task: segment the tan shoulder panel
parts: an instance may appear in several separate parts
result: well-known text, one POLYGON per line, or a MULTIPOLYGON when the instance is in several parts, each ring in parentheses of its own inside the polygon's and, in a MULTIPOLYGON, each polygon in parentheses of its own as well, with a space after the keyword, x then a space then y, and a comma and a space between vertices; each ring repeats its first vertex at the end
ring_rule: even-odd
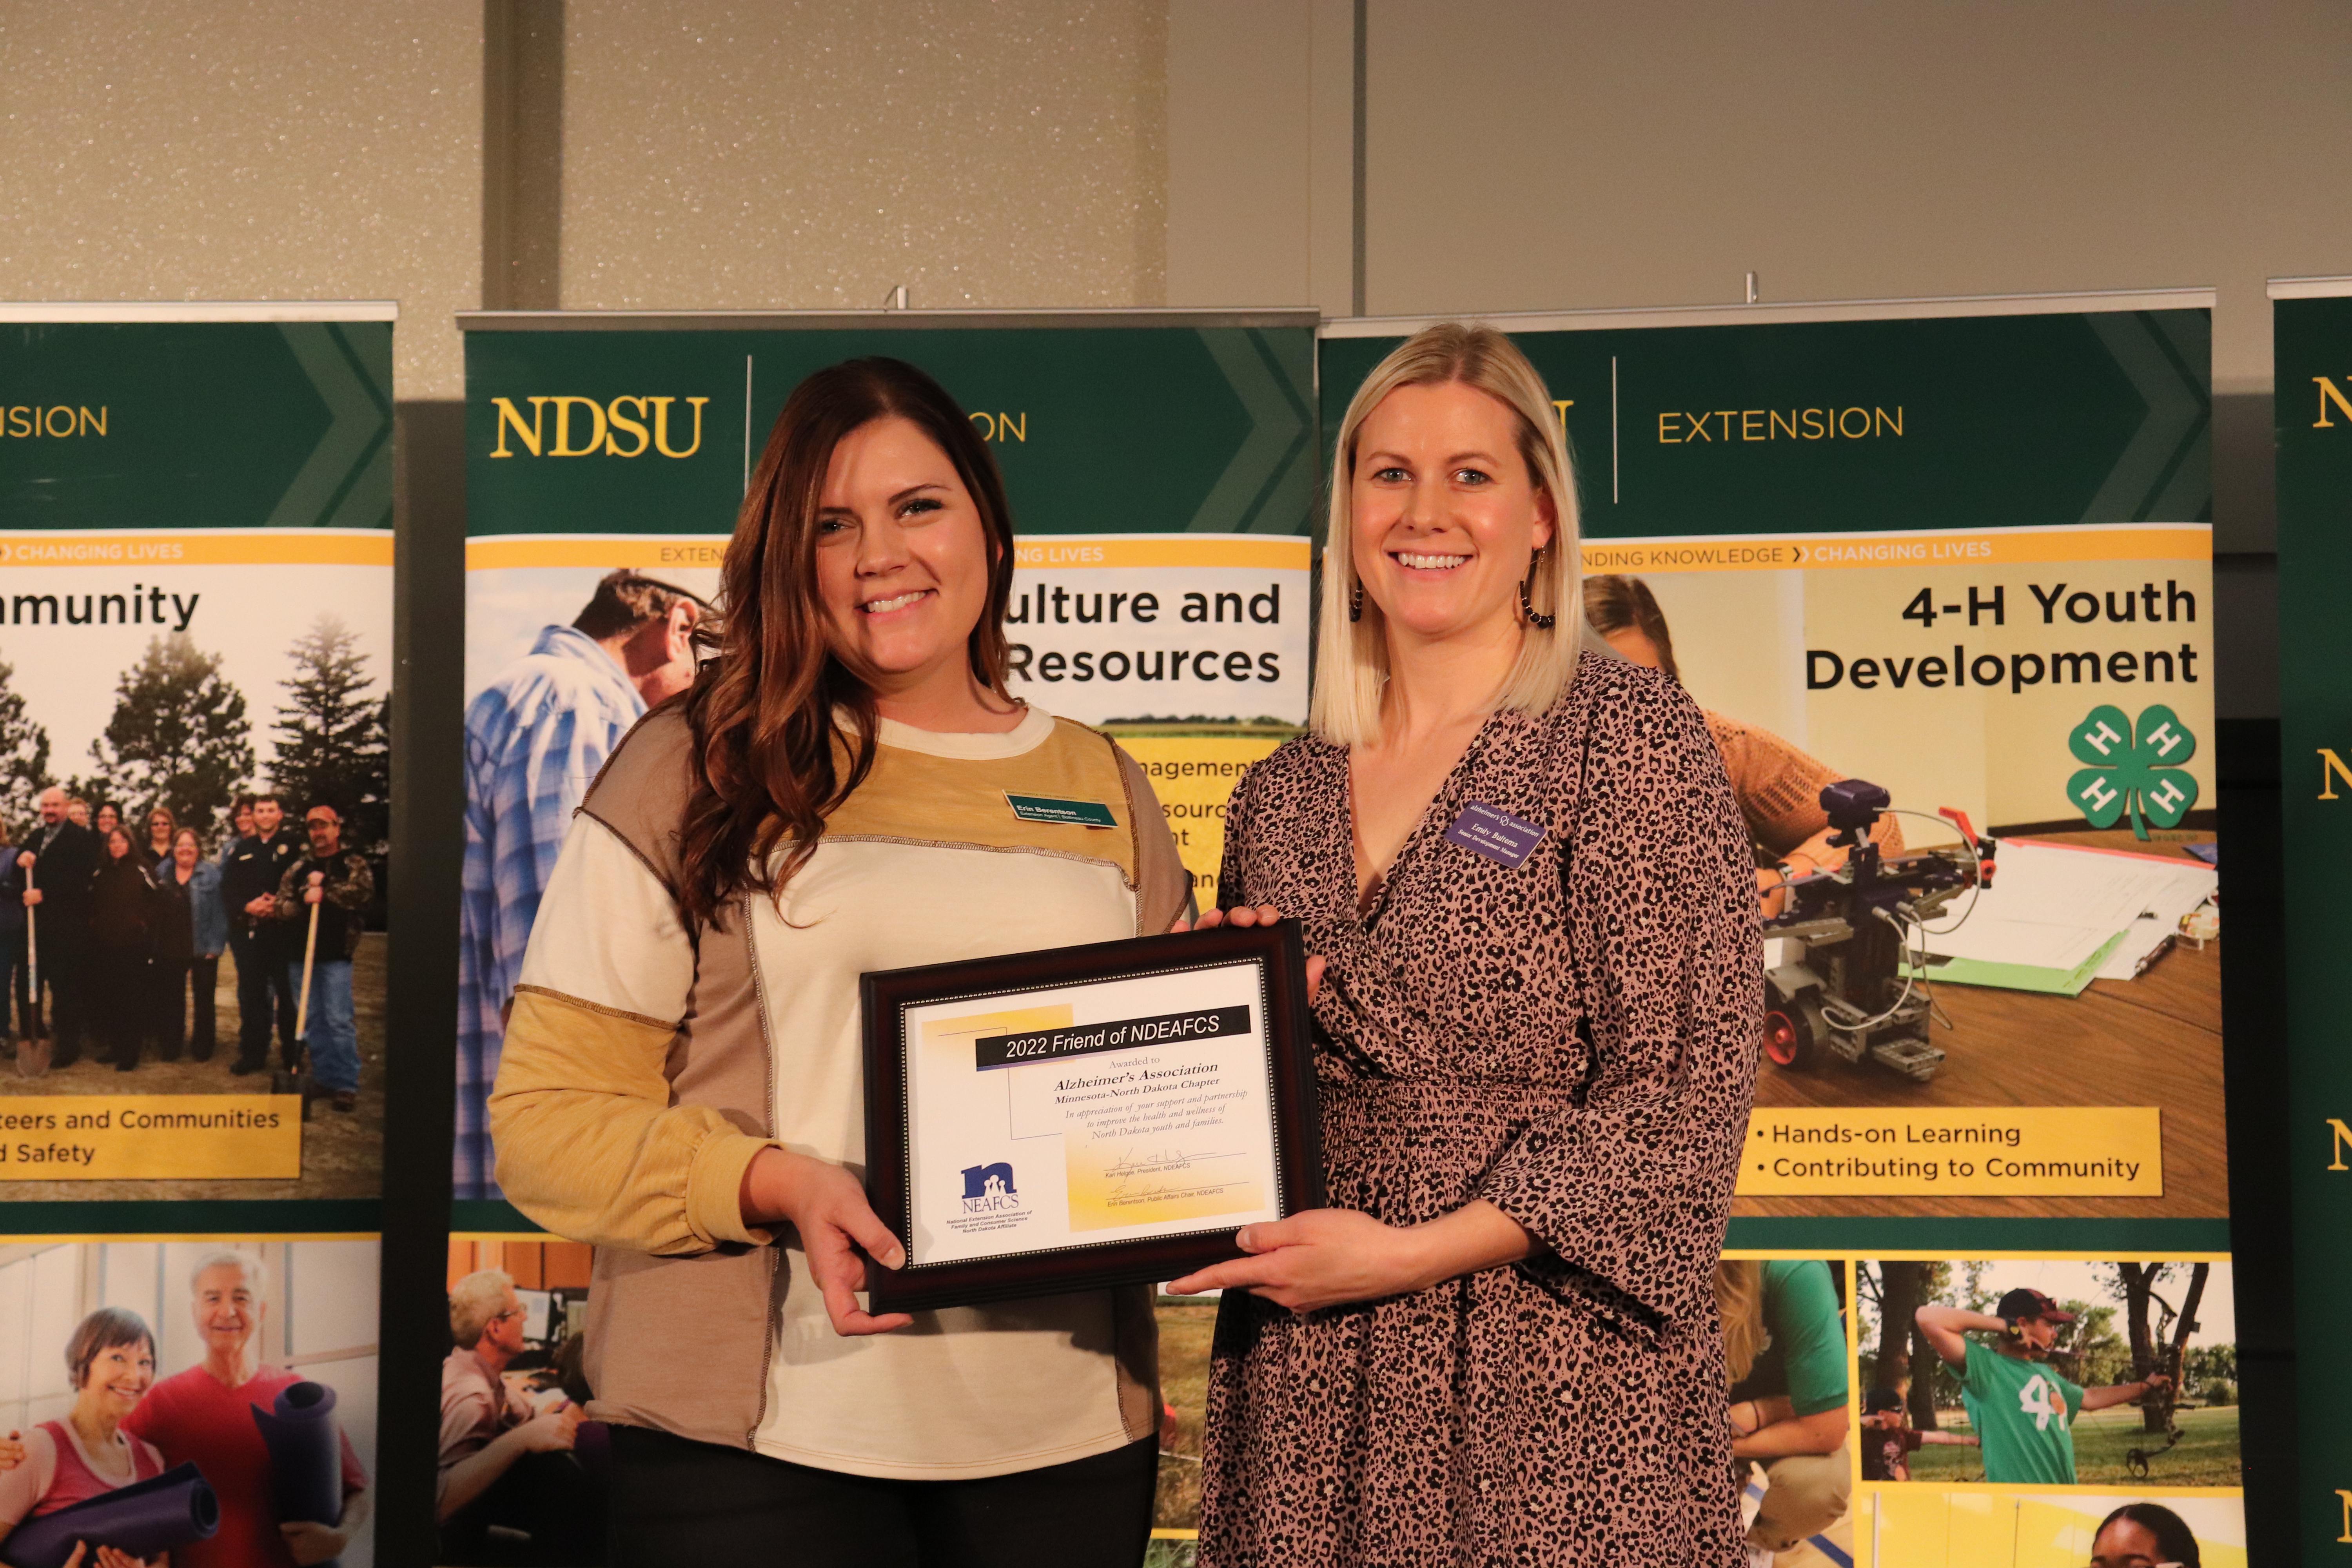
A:
MULTIPOLYGON (((888 746, 878 747, 874 770, 863 785, 827 819, 825 836, 955 845, 983 848, 1043 850, 1116 866, 1130 889, 1138 885, 1137 850, 1139 806, 1132 799, 1117 748, 1106 736, 1070 721, 1057 720, 1054 732, 1044 743, 1019 756, 997 759, 949 758, 888 746), (1106 805, 1118 826, 1108 828, 1024 820, 1015 816, 1008 796, 1016 794, 1106 805)), ((1150 816, 1160 816, 1152 799, 1150 816)))
POLYGON ((1181 858, 1165 813, 1142 766, 1122 749, 1114 747, 1137 818, 1136 834, 1139 866, 1137 879, 1139 935, 1163 934, 1178 918, 1191 919, 1197 914, 1192 879, 1181 858))
POLYGON ((680 708, 670 704, 646 715, 632 727, 598 773, 579 809, 610 828, 642 858, 674 898, 678 887, 678 832, 691 792, 691 731, 680 708))

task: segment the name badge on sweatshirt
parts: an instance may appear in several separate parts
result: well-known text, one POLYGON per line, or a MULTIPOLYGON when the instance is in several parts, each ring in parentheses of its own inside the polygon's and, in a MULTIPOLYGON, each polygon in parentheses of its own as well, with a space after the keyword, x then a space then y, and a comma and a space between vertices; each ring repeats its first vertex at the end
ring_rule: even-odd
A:
POLYGON ((1076 826, 1105 829, 1117 827, 1116 820, 1108 805, 1097 802, 1008 793, 1006 797, 1016 818, 1027 822, 1076 826))
POLYGON ((1514 869, 1522 867, 1548 832, 1542 825, 1529 822, 1495 807, 1475 802, 1466 806, 1444 834, 1444 840, 1514 869))

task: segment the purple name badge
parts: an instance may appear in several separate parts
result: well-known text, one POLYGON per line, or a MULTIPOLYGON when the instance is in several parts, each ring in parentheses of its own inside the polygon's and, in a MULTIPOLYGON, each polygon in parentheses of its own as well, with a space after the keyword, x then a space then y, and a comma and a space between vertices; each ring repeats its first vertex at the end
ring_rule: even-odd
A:
POLYGON ((1543 839, 1547 828, 1491 806, 1475 802, 1467 805, 1443 835, 1445 840, 1514 869, 1522 866, 1543 839))

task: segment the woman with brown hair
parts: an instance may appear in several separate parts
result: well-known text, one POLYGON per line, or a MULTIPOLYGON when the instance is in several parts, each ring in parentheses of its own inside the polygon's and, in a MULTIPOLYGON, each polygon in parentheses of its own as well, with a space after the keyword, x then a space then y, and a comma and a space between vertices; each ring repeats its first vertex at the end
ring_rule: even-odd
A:
POLYGON ((1699 713, 1676 686, 1580 635, 1574 483, 1550 393, 1507 337, 1453 323, 1424 330, 1387 357, 1356 394, 1337 435, 1311 732, 1249 771, 1229 803, 1221 894, 1236 922, 1294 915, 1328 966, 1315 1007, 1328 1208, 1244 1228, 1245 1258, 1201 1270, 1171 1289, 1223 1288, 1210 1388, 1201 1557, 1204 1568, 1330 1568, 1359 1563, 1734 1564, 1742 1553, 1724 1406, 1724 1348, 1711 1289, 1752 1089, 1762 1003, 1757 910, 1738 816, 1699 713))
POLYGON ((152 1018, 152 963, 157 894, 148 877, 149 867, 134 848, 130 831, 119 822, 101 835, 99 863, 90 882, 88 925, 90 1001, 97 1038, 119 1072, 133 1072, 139 1065, 144 1030, 152 1018))
POLYGON ((530 939, 489 1109, 500 1184, 513 1203, 551 1230, 597 1246, 588 1344, 593 1418, 611 1423, 618 1564, 766 1558, 782 1548, 807 1564, 1133 1564, 1147 1537, 1156 1471, 1156 1337, 1142 1287, 914 1314, 871 1315, 857 1300, 868 1262, 897 1268, 903 1251, 865 1201, 859 991, 861 973, 1160 932, 1189 910, 1190 883, 1144 774, 1107 738, 1011 699, 1002 620, 1013 567, 1012 521, 993 461, 952 399, 912 365, 869 358, 819 371, 793 392, 767 442, 723 565, 723 629, 697 628, 715 652, 688 692, 647 714, 609 760, 572 825, 530 939), (1024 819, 1007 792, 1106 806, 1113 831, 1024 819))
POLYGON ((172 858, 177 826, 175 816, 169 807, 159 803, 148 814, 148 840, 145 849, 145 857, 152 868, 172 858))
MULTIPOLYGON (((41 1422, 18 1444, 13 1432, 0 1467, 0 1542, 26 1522, 162 1475, 166 1468, 159 1449, 121 1428, 155 1379, 155 1343, 150 1328, 136 1312, 111 1306, 92 1312, 78 1325, 64 1352, 75 1403, 60 1418, 41 1422)), ((106 1546, 90 1554, 80 1542, 68 1562, 96 1568, 139 1568, 138 1561, 106 1546)))
POLYGON ((155 932, 152 952, 152 1025, 162 1060, 176 1061, 184 1044, 195 1061, 209 1061, 216 1046, 216 990, 219 956, 227 944, 228 919, 220 896, 221 867, 205 856, 200 835, 191 826, 175 831, 168 856, 153 868, 155 932), (193 1035, 189 1027, 191 996, 193 1000, 193 1035))

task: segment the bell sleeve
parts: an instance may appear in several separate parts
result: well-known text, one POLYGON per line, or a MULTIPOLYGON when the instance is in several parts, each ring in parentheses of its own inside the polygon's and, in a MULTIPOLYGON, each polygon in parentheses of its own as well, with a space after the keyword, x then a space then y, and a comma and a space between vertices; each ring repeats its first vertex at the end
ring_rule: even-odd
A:
POLYGON ((1700 712, 1676 686, 1651 671, 1630 668, 1595 696, 1563 820, 1562 859, 1588 1073, 1573 1108, 1525 1128, 1490 1169, 1477 1193, 1528 1229, 1539 1249, 1520 1267, 1539 1283, 1645 1339, 1705 1320, 1752 1099, 1762 1015, 1760 933, 1752 868, 1740 814, 1700 712))

